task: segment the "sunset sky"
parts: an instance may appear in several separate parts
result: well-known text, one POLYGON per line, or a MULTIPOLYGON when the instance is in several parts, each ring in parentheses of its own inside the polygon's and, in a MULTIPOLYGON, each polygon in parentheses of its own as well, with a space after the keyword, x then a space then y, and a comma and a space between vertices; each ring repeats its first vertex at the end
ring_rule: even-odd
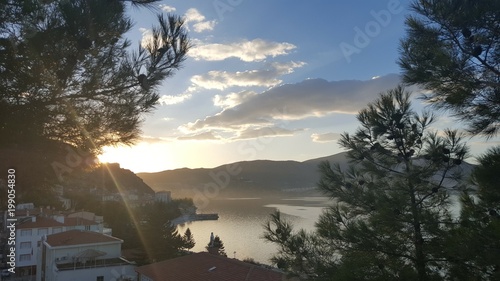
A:
MULTIPOLYGON (((174 13, 185 17, 191 40, 194 44, 182 69, 164 83, 160 90, 160 103, 154 112, 145 116, 142 138, 132 147, 107 147, 99 160, 105 162, 119 162, 122 167, 137 172, 152 172, 185 167, 192 168, 209 168, 233 162, 260 159, 301 161, 334 154, 342 151, 336 143, 341 132, 354 132, 358 124, 354 115, 380 93, 398 85, 400 69, 397 64, 399 40, 405 36, 404 20, 408 12, 409 1, 400 0, 368 1, 364 0, 344 1, 252 0, 214 0, 208 1, 173 0, 160 2, 156 10, 131 9, 132 17, 136 24, 128 35, 132 42, 138 42, 149 34, 156 13, 174 13)), ((473 153, 478 154, 498 140, 472 139, 473 153)), ((444 114, 435 127, 456 127, 456 123, 444 114)))

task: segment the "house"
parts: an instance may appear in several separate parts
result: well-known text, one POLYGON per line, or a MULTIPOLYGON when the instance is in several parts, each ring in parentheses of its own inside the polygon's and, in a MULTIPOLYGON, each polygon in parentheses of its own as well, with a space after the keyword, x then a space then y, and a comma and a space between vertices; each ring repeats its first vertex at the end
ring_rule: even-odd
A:
POLYGON ((121 281, 130 280, 136 280, 135 265, 121 257, 121 246, 123 240, 105 234, 83 230, 70 230, 63 232, 44 236, 41 243, 37 260, 37 266, 39 269, 36 276, 36 281, 90 281, 94 280, 98 281, 111 280, 121 281))
POLYGON ((44 236, 76 229, 91 231, 101 233, 111 233, 111 231, 103 227, 103 216, 96 216, 92 213, 86 212, 82 212, 65 214, 61 214, 49 208, 35 208, 29 209, 16 210, 16 214, 15 219, 17 219, 16 228, 16 276, 22 276, 35 275, 37 271, 36 264, 36 258, 38 254, 38 246, 44 236))
POLYGON ((160 191, 155 193, 155 201, 158 202, 168 203, 171 202, 172 198, 171 197, 171 192, 169 191, 160 191))
POLYGON ((138 281, 176 281, 180 280, 201 281, 233 281, 237 280, 256 281, 273 281, 292 280, 286 278, 285 274, 279 271, 248 263, 239 260, 226 257, 205 252, 200 252, 143 266, 135 268, 138 275, 138 281))

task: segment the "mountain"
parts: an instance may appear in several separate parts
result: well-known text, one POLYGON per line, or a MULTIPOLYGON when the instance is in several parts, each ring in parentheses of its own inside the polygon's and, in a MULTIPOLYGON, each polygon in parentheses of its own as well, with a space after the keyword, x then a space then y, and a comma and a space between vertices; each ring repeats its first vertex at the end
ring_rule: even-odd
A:
MULTIPOLYGON (((261 196, 280 196, 285 192, 289 195, 320 195, 316 187, 320 177, 318 165, 323 162, 337 163, 343 168, 348 166, 347 151, 333 155, 301 162, 297 161, 282 161, 260 160, 236 162, 209 169, 202 168, 196 169, 185 168, 152 173, 141 173, 137 174, 148 185, 157 191, 166 190, 171 191, 174 197, 185 197, 196 198, 202 195, 206 198, 212 198, 217 196, 240 197, 246 196, 250 197, 261 196)), ((473 165, 465 162, 456 169, 468 175, 472 171, 473 165)), ((449 181, 453 184, 451 180, 447 180, 445 184, 449 181)))
POLYGON ((271 195, 280 193, 284 191, 299 193, 305 192, 310 193, 315 190, 316 184, 320 177, 318 166, 321 162, 326 161, 347 165, 346 152, 306 161, 282 161, 260 160, 236 162, 209 169, 204 168, 194 169, 185 168, 152 173, 141 173, 137 174, 148 185, 157 191, 164 190, 172 191, 174 197, 194 197, 198 193, 216 196, 221 194, 229 196, 255 196, 255 192, 265 192, 271 195))
POLYGON ((147 194, 154 195, 155 191, 149 186, 139 177, 130 170, 121 168, 118 163, 106 163, 89 172, 79 173, 70 179, 69 180, 68 189, 82 190, 90 188, 96 188, 101 193, 105 194, 124 193, 135 194, 141 196, 147 194))

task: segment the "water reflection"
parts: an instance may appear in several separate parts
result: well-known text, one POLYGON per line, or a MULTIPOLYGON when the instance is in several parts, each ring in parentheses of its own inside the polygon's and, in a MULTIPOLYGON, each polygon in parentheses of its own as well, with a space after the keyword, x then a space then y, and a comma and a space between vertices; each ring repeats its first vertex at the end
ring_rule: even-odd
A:
POLYGON ((313 230, 316 221, 322 210, 328 203, 328 199, 323 197, 305 197, 301 198, 289 198, 285 199, 273 198, 224 198, 211 200, 209 205, 205 208, 199 210, 199 213, 219 213, 219 220, 215 221, 197 221, 178 226, 180 233, 184 233, 186 228, 190 228, 196 242, 196 246, 191 250, 196 251, 205 251, 205 246, 208 244, 211 232, 220 237, 224 244, 228 257, 235 257, 239 259, 252 258, 258 262, 269 263, 269 259, 276 251, 276 246, 267 242, 261 238, 264 232, 263 225, 268 219, 269 215, 276 210, 282 212, 282 217, 290 221, 297 229, 302 228, 309 230, 313 230))

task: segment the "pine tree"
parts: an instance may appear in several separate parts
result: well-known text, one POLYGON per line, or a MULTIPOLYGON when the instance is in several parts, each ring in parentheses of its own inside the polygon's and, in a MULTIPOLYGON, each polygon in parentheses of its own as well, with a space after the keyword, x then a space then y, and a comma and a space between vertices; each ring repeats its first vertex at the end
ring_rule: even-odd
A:
POLYGON ((145 6, 158 1, 86 0, 35 0, 19 1, 7 0, 0 2, 2 13, 0 20, 0 137, 0 168, 16 166, 19 174, 25 174, 18 183, 18 196, 20 200, 36 187, 41 187, 42 191, 52 184, 63 180, 61 175, 88 168, 104 146, 120 144, 131 144, 139 138, 141 121, 144 114, 153 111, 159 98, 158 91, 160 85, 181 67, 190 45, 182 17, 173 15, 159 16, 150 41, 133 49, 125 34, 132 28, 132 21, 127 13, 128 5, 145 6))
POLYGON ((195 245, 195 241, 190 229, 188 228, 187 228, 184 234, 183 239, 183 248, 187 250, 192 249, 195 245))
POLYGON ((213 244, 209 242, 206 247, 207 250, 211 249, 209 248, 215 249, 216 253, 219 255, 227 257, 227 255, 225 251, 224 243, 223 242, 218 235, 216 235, 213 240, 213 244))
POLYGON ((181 251, 185 246, 183 237, 178 233, 177 226, 173 225, 171 221, 167 221, 163 224, 162 231, 162 239, 158 241, 157 247, 160 247, 161 251, 156 258, 156 260, 163 260, 177 257, 181 255, 181 251))
MULTIPOLYGON (((153 29, 152 39, 134 52, 129 51, 131 42, 123 36, 132 26, 132 20, 127 16, 125 1, 77 0, 73 1, 59 0, 42 1, 30 0, 26 1, 3 1, 1 5, 9 14, 0 20, 0 37, 1 51, 0 70, 0 124, 1 146, 33 144, 45 139, 60 141, 86 151, 97 151, 104 146, 122 143, 129 144, 138 138, 141 114, 152 111, 159 97, 157 91, 158 86, 180 66, 189 48, 189 42, 181 17, 158 15, 158 26, 153 29)), ((129 1, 138 4, 147 4, 155 1, 129 1)))
POLYGON ((158 202, 142 207, 141 213, 135 215, 137 220, 142 222, 138 230, 142 245, 141 245, 148 258, 148 262, 150 263, 172 258, 179 256, 184 246, 184 239, 178 232, 177 227, 170 222, 178 215, 178 211, 171 207, 174 204, 169 204, 158 202))
POLYGON ((406 20, 407 36, 401 41, 401 51, 400 64, 402 68, 404 81, 410 84, 416 84, 430 91, 426 99, 438 108, 451 110, 460 122, 465 122, 468 126, 469 131, 475 134, 482 134, 490 137, 495 135, 500 128, 500 35, 499 31, 500 19, 500 1, 495 0, 472 1, 468 0, 414 0, 411 7, 415 13, 410 15, 406 20))
POLYGON ((321 177, 318 187, 333 200, 333 205, 325 210, 316 224, 316 231, 312 233, 302 231, 294 232, 292 226, 275 214, 267 224, 264 238, 279 245, 279 253, 273 258, 277 265, 300 276, 320 280, 330 280, 334 275, 336 280, 441 280, 443 274, 448 274, 449 262, 443 255, 443 240, 454 222, 450 212, 450 193, 461 187, 461 166, 468 151, 457 131, 446 130, 442 136, 428 129, 434 117, 425 111, 421 116, 412 110, 409 93, 399 87, 383 94, 365 109, 361 110, 357 117, 362 126, 353 134, 343 133, 339 144, 348 150, 349 167, 345 169, 327 162, 320 165, 321 177))
POLYGON ((460 217, 460 222, 459 227, 453 230, 447 237, 446 255, 452 259, 452 275, 455 280, 500 280, 500 189, 498 184, 500 181, 500 147, 497 146, 492 148, 488 149, 486 153, 478 158, 478 165, 473 172, 473 183, 476 188, 468 190, 462 195, 461 200, 462 207, 460 217))

